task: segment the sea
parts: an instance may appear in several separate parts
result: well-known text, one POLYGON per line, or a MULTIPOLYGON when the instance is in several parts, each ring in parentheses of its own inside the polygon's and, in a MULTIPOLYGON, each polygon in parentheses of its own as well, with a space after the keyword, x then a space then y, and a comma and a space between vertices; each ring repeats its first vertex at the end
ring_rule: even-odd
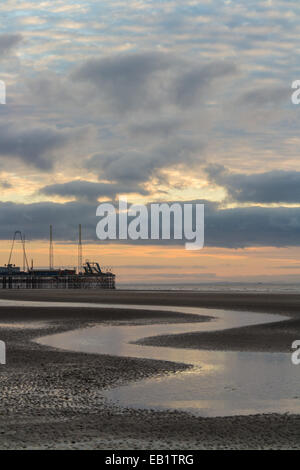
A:
POLYGON ((192 291, 197 292, 236 293, 263 293, 300 294, 300 283, 278 283, 248 282, 250 283, 242 282, 210 282, 204 283, 197 283, 193 284, 189 283, 162 283, 158 284, 150 283, 134 283, 128 284, 118 283, 117 286, 118 290, 132 290, 147 291, 151 290, 164 291, 192 291))

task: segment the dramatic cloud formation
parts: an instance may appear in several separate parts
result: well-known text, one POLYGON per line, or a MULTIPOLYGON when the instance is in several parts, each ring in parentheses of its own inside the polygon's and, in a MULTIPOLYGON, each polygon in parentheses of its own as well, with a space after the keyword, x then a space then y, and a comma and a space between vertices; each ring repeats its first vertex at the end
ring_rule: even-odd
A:
POLYGON ((134 151, 114 154, 97 154, 91 157, 86 163, 86 168, 99 172, 99 176, 105 177, 107 179, 122 182, 131 182, 132 184, 145 182, 158 173, 161 169, 169 167, 173 165, 180 165, 184 166, 188 164, 192 165, 199 163, 196 152, 201 150, 201 144, 197 144, 192 141, 175 138, 170 143, 168 142, 158 147, 154 147, 147 151, 138 152, 134 151))
POLYGON ((148 106, 152 107, 159 105, 163 87, 159 86, 164 76, 159 75, 163 72, 168 70, 173 65, 171 59, 165 54, 154 52, 149 53, 143 53, 124 55, 95 60, 90 60, 83 64, 73 75, 74 79, 90 82, 96 87, 98 95, 118 112, 123 112, 138 108, 142 109, 148 106))
MULTIPOLYGON (((87 61, 63 77, 55 74, 35 78, 26 82, 28 93, 27 106, 34 104, 34 110, 40 110, 41 116, 50 115, 56 116, 61 128, 66 125, 80 132, 83 122, 90 125, 94 132, 89 143, 91 148, 101 145, 102 151, 81 157, 81 168, 95 172, 99 178, 122 183, 131 181, 134 186, 132 190, 128 187, 129 192, 136 191, 136 184, 149 182, 153 177, 161 177, 161 171, 177 166, 192 168, 199 165, 204 159, 204 150, 207 144, 207 129, 213 125, 210 120, 206 102, 208 96, 214 92, 213 86, 215 82, 219 83, 219 89, 224 86, 224 77, 236 77, 237 69, 233 63, 220 61, 202 63, 179 55, 159 52, 145 52, 141 53, 125 53, 106 58, 95 59, 87 61), (201 132, 197 124, 201 124, 201 132)), ((72 163, 66 154, 65 165, 72 163)))
POLYGON ((78 70, 71 75, 72 79, 92 83, 95 87, 94 93, 101 102, 105 103, 117 112, 148 111, 161 109, 165 105, 174 105, 184 108, 194 108, 199 101, 204 98, 204 94, 213 86, 216 79, 223 80, 228 76, 236 76, 237 68, 233 62, 216 61, 202 64, 197 61, 170 54, 158 52, 145 52, 143 53, 133 53, 118 55, 111 57, 90 60, 80 66, 78 70))
POLYGON ((263 173, 249 174, 234 173, 227 171, 223 166, 210 166, 207 170, 211 180, 215 183, 224 187, 232 200, 240 202, 271 203, 300 203, 300 172, 277 170, 263 173))
POLYGON ((276 0, 261 2, 188 1, 168 0, 154 3, 146 0, 120 2, 83 0, 79 3, 68 0, 36 1, 24 2, 11 0, 1 2, 2 30, 0 37, 1 79, 7 84, 7 105, 0 107, 0 175, 2 199, 0 205, 1 239, 10 238, 13 230, 22 229, 36 240, 47 238, 49 223, 53 223, 58 240, 75 239, 79 221, 86 227, 86 237, 91 243, 96 241, 95 234, 97 200, 114 200, 120 194, 127 194, 136 201, 166 200, 179 201, 204 200, 206 205, 205 244, 212 247, 298 246, 300 217, 299 108, 291 103, 291 81, 300 79, 299 52, 295 46, 299 35, 300 5, 292 0, 276 0), (283 207, 290 203, 297 207, 283 207))
MULTIPOLYGON (((288 208, 284 207, 274 208, 248 207, 229 209, 223 209, 218 204, 201 200, 197 201, 184 201, 188 203, 205 203, 205 246, 212 247, 240 248, 252 246, 272 246, 276 247, 293 246, 300 246, 300 208, 288 208)), ((15 230, 20 229, 26 233, 30 239, 48 239, 48 227, 51 222, 55 228, 55 239, 60 240, 76 240, 78 221, 84 225, 85 239, 97 243, 95 227, 99 219, 96 215, 96 208, 94 202, 71 202, 63 204, 45 202, 45 203, 24 204, 0 203, 0 209, 1 239, 8 239, 15 230)), ((136 244, 165 245, 182 245, 185 241, 171 240, 140 240, 136 241, 127 240, 123 243, 136 244)), ((180 200, 178 204, 184 204, 180 200)))

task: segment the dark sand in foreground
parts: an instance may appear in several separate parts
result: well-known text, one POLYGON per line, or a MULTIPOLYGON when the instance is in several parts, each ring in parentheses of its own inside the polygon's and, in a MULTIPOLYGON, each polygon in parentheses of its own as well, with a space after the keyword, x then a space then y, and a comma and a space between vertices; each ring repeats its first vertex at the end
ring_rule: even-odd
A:
MULTIPOLYGON (((225 332, 196 333, 151 339, 154 344, 210 349, 282 351, 290 352, 291 342, 300 338, 300 295, 236 294, 114 291, 116 292, 66 291, 1 291, 1 298, 21 300, 95 302, 124 304, 124 310, 64 308, 0 308, 0 323, 11 322, 37 322, 34 329, 3 328, 0 324, 0 338, 7 343, 7 364, 0 367, 2 390, 1 397, 0 448, 26 448, 170 449, 174 450, 212 448, 300 448, 300 415, 263 415, 217 418, 200 418, 178 411, 160 412, 143 410, 121 409, 106 403, 101 393, 102 389, 157 374, 172 373, 187 366, 168 362, 86 354, 61 351, 39 345, 29 340, 44 335, 109 321, 136 323, 182 321, 183 315, 166 312, 152 312, 143 310, 143 305, 180 305, 240 310, 250 311, 279 313, 290 316, 291 320, 273 324, 232 329, 225 332), (131 311, 126 310, 125 304, 141 304, 141 310, 131 311)), ((199 317, 183 316, 188 321, 199 321, 199 317)))

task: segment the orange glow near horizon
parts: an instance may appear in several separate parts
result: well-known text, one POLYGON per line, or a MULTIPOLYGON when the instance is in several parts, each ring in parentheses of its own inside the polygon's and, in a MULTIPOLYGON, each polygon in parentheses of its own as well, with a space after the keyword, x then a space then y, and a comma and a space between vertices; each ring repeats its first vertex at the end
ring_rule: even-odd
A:
MULTIPOLYGON (((85 244, 83 248, 83 260, 88 259, 98 261, 102 267, 111 267, 116 274, 118 283, 189 283, 237 281, 271 282, 271 278, 276 282, 296 282, 300 281, 300 251, 299 247, 287 247, 283 248, 265 247, 235 249, 206 247, 198 251, 188 251, 181 247, 147 246, 99 242, 99 244, 85 244)), ((57 242, 54 245, 54 266, 59 267, 77 267, 77 244, 73 243, 57 242)), ((26 249, 29 266, 32 259, 35 267, 49 267, 49 245, 47 241, 27 241, 26 249)), ((0 265, 7 264, 11 245, 11 241, 1 240, 0 245, 0 265)), ((11 262, 23 268, 23 257, 20 243, 16 243, 16 247, 11 262)))

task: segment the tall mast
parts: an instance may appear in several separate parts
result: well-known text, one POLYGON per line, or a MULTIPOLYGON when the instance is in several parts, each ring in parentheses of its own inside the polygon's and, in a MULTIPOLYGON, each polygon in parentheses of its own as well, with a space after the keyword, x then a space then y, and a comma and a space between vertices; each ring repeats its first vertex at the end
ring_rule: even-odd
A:
POLYGON ((80 223, 79 225, 79 231, 78 248, 78 272, 79 274, 82 270, 82 227, 80 223))
POLYGON ((26 260, 25 262, 26 252, 26 248, 25 244, 26 242, 25 236, 25 232, 23 235, 23 270, 25 273, 25 268, 26 270, 25 266, 26 260))
POLYGON ((50 225, 50 236, 49 253, 49 268, 51 272, 53 269, 53 257, 54 259, 53 250, 53 238, 52 229, 52 225, 50 225))

